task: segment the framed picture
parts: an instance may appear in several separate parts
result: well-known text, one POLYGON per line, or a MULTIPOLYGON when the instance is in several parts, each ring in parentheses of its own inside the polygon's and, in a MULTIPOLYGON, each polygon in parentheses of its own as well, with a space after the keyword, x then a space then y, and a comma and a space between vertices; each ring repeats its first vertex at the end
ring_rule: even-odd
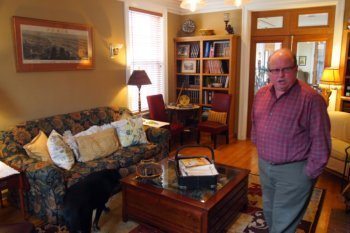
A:
POLYGON ((16 67, 18 72, 53 71, 74 70, 93 69, 94 61, 92 33, 92 28, 86 25, 45 20, 13 16, 14 32, 14 40, 16 52, 16 67))
POLYGON ((177 46, 177 56, 181 58, 187 58, 189 57, 190 49, 190 45, 188 44, 181 44, 177 46))
POLYGON ((196 61, 194 60, 184 60, 183 62, 182 60, 182 64, 181 71, 183 73, 196 73, 196 61))
POLYGON ((306 64, 306 56, 299 56, 298 64, 299 63, 298 65, 301 66, 305 66, 306 64))

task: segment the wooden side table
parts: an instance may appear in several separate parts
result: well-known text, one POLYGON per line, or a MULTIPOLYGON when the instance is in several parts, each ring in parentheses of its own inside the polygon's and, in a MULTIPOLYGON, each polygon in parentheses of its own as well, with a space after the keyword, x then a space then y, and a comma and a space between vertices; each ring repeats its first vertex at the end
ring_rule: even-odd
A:
POLYGON ((3 190, 9 188, 17 189, 20 201, 20 208, 24 219, 26 219, 25 203, 24 198, 24 173, 22 172, 17 171, 17 173, 11 174, 6 173, 5 170, 8 169, 13 169, 8 166, 2 162, 0 161, 1 170, 0 175, 0 204, 2 208, 3 206, 1 190, 3 190))

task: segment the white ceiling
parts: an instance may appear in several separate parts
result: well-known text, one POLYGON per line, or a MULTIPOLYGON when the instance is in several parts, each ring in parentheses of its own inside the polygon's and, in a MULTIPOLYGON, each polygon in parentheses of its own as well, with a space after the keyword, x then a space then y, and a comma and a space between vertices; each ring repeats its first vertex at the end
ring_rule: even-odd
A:
MULTIPOLYGON (((168 10, 169 12, 182 15, 191 14, 204 13, 222 11, 238 9, 238 8, 233 5, 228 5, 224 4, 224 0, 205 0, 206 4, 206 6, 194 12, 192 12, 188 10, 180 8, 180 6, 181 0, 147 0, 148 3, 155 4, 161 6, 165 6, 168 10)), ((118 0, 121 1, 129 1, 131 4, 136 6, 138 1, 136 0, 118 0)))

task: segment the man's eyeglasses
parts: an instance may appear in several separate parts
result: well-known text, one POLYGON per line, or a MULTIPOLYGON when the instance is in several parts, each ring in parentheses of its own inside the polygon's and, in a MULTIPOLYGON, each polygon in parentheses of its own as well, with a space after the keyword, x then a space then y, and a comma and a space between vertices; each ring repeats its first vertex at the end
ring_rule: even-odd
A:
POLYGON ((294 69, 296 66, 290 66, 292 67, 287 67, 276 69, 270 69, 268 70, 271 74, 276 75, 280 73, 280 72, 287 73, 291 73, 294 69))

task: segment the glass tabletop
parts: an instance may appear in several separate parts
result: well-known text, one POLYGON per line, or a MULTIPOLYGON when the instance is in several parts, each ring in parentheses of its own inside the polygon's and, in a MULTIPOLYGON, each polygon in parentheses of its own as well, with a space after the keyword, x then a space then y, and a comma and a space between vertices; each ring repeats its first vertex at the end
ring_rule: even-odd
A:
POLYGON ((176 193, 201 202, 205 202, 209 199, 227 184, 238 174, 239 170, 232 167, 225 166, 216 164, 216 168, 219 173, 218 182, 216 188, 211 188, 189 189, 179 189, 175 168, 175 162, 172 160, 167 160, 167 159, 160 162, 162 166, 163 171, 162 175, 158 178, 151 180, 147 180, 137 179, 138 182, 141 182, 176 193))

